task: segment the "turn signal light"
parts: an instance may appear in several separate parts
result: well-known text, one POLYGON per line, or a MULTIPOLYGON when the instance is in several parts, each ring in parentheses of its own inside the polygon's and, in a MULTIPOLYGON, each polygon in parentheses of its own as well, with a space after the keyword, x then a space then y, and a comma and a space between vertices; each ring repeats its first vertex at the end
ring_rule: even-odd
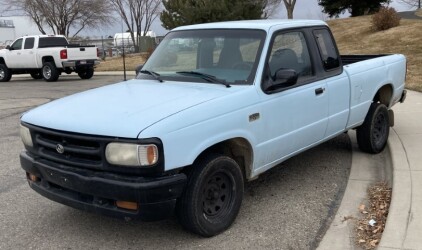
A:
POLYGON ((27 174, 27 178, 32 181, 35 182, 41 181, 39 180, 41 179, 36 176, 32 174, 28 173, 27 174))
POLYGON ((115 204, 117 207, 130 210, 138 210, 138 203, 134 202, 124 201, 116 201, 115 204))

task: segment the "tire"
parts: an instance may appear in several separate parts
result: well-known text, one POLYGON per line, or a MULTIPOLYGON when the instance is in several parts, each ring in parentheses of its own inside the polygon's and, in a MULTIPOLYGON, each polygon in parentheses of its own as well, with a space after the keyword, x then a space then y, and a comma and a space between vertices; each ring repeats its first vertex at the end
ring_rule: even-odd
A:
POLYGON ((31 72, 30 74, 32 78, 38 80, 43 78, 43 76, 41 72, 42 71, 33 71, 35 72, 31 72))
POLYGON ((93 77, 94 73, 94 69, 92 68, 88 68, 82 71, 79 71, 78 74, 81 79, 89 79, 93 77))
POLYGON ((42 71, 42 75, 45 81, 49 82, 53 82, 58 80, 60 74, 55 65, 53 62, 46 62, 43 64, 42 71))
POLYGON ((10 81, 11 77, 12 77, 12 73, 10 69, 5 65, 4 64, 0 64, 0 82, 6 82, 10 81))
POLYGON ((218 234, 229 228, 237 216, 242 202, 244 185, 242 170, 234 160, 227 156, 211 154, 194 163, 188 174, 188 183, 182 195, 177 201, 176 210, 177 215, 180 222, 183 227, 192 232, 206 237, 210 237, 218 234))
POLYGON ((363 124, 357 128, 357 140, 359 148, 363 151, 368 153, 375 154, 379 153, 385 149, 388 140, 390 123, 389 125, 389 115, 387 107, 383 104, 379 103, 372 103, 363 124))

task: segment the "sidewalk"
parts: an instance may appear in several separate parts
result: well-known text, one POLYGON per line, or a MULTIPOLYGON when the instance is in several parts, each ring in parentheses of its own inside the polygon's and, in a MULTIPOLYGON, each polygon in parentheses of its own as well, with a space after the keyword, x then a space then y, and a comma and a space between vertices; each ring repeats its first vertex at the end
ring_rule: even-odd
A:
POLYGON ((374 162, 370 154, 363 153, 358 149, 354 131, 349 131, 353 150, 352 166, 346 190, 341 204, 332 223, 323 238, 318 248, 319 250, 344 249, 359 249, 355 243, 354 220, 346 218, 356 218, 358 214, 358 207, 361 202, 366 199, 366 189, 377 180, 387 180, 392 186, 392 199, 385 229, 380 243, 377 249, 382 250, 392 250, 396 249, 411 250, 422 249, 422 93, 409 91, 406 101, 393 107, 395 114, 395 126, 391 129, 388 144, 388 150, 384 150, 385 157, 383 162, 374 162))
POLYGON ((383 234, 379 249, 385 250, 390 249, 402 249, 411 250, 422 249, 422 93, 408 91, 408 95, 406 101, 402 104, 395 105, 393 109, 395 113, 395 125, 390 134, 389 145, 392 159, 393 171, 393 189, 392 200, 385 230, 383 234))

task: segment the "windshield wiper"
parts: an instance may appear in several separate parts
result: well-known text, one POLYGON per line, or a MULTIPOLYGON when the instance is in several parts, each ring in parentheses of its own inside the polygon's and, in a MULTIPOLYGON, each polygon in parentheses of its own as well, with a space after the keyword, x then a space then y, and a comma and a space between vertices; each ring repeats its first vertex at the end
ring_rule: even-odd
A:
POLYGON ((215 83, 219 83, 224 85, 228 88, 232 87, 225 81, 225 80, 217 78, 217 77, 212 75, 195 71, 179 71, 175 73, 182 74, 184 74, 195 75, 200 77, 205 80, 209 82, 215 83))
POLYGON ((160 76, 160 74, 156 73, 156 72, 148 70, 142 70, 138 72, 146 74, 148 74, 152 76, 157 80, 160 82, 164 82, 163 81, 160 76))

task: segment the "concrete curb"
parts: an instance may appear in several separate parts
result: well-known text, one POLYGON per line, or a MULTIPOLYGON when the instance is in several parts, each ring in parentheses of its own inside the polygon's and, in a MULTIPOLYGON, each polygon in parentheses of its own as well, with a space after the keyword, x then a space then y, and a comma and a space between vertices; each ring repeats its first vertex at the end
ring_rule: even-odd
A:
POLYGON ((412 181, 409 163, 405 149, 398 135, 394 129, 391 129, 388 144, 392 161, 392 174, 393 178, 392 187, 392 198, 386 225, 378 249, 386 250, 387 249, 403 249, 404 244, 410 219, 412 195, 412 181))

